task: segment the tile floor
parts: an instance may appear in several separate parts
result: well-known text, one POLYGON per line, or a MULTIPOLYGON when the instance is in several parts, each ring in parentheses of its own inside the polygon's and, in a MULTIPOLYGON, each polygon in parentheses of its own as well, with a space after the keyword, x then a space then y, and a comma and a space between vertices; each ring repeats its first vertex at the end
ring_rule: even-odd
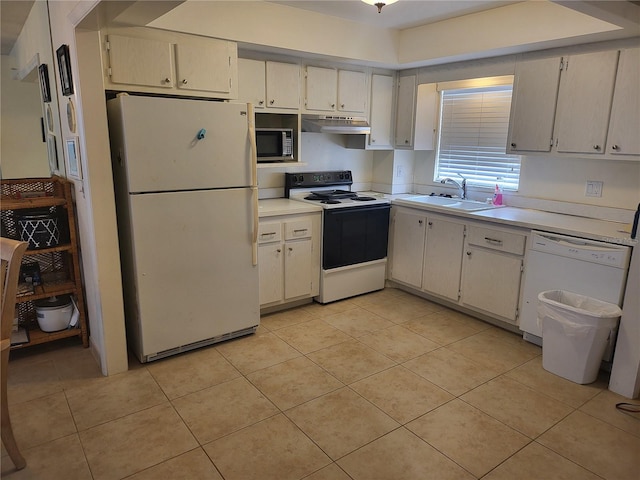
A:
POLYGON ((17 440, 29 465, 17 473, 3 448, 2 479, 115 479, 335 480, 486 479, 638 480, 640 473, 640 418, 615 410, 615 403, 626 400, 606 390, 606 378, 582 387, 542 370, 540 349, 505 331, 393 288, 325 306, 314 304, 263 317, 258 334, 145 365, 132 360, 128 373, 102 378, 89 351, 74 343, 12 353, 9 380, 10 408, 17 440))

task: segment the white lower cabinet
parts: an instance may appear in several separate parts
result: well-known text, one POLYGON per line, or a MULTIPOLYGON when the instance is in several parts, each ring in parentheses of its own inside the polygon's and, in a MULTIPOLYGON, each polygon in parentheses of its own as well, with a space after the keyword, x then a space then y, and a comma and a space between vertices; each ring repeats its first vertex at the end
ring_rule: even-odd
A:
POLYGON ((258 240, 259 245, 258 250, 260 289, 260 307, 278 305, 318 295, 319 283, 320 255, 319 241, 320 225, 320 214, 312 215, 294 215, 275 217, 260 221, 258 240))
POLYGON ((465 229, 465 224, 440 217, 430 216, 427 222, 426 245, 424 257, 423 278, 422 286, 423 290, 442 296, 456 302, 458 301, 460 289, 460 274, 462 261, 461 254, 463 248, 465 229))
POLYGON ((523 231, 474 223, 457 217, 435 214, 421 210, 393 206, 392 235, 390 245, 390 279, 464 307, 512 324, 517 324, 521 280, 523 268, 526 235, 523 231))
POLYGON ((426 216, 424 212, 394 207, 392 219, 391 260, 391 278, 418 288, 422 287, 423 268, 422 264, 424 252, 426 216))
POLYGON ((517 315, 523 261, 522 257, 513 256, 482 249, 473 245, 469 245, 465 252, 462 282, 462 304, 466 306, 479 309, 499 316, 515 324, 517 315))

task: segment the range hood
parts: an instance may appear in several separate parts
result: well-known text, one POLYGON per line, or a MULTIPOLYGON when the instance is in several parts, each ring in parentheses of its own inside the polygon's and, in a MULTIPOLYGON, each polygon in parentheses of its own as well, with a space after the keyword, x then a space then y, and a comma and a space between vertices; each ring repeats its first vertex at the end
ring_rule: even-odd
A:
POLYGON ((326 115, 302 115, 302 132, 308 132, 338 134, 370 134, 371 129, 365 117, 332 116, 326 115))

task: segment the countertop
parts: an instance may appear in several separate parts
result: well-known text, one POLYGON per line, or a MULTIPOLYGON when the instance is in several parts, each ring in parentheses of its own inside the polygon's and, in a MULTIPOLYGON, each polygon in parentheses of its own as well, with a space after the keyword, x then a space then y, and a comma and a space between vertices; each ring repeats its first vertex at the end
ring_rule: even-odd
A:
POLYGON ((267 199, 259 200, 258 214, 260 218, 282 215, 301 214, 318 212, 322 212, 322 207, 308 203, 284 198, 276 198, 272 199, 267 199))
POLYGON ((476 211, 469 211, 457 210, 445 207, 427 205, 419 202, 412 202, 410 197, 391 200, 393 204, 481 221, 486 221, 507 226, 538 230, 624 245, 637 246, 639 241, 630 239, 630 225, 621 223, 531 209, 512 207, 508 206, 476 211))
MULTIPOLYGON (((596 240, 623 245, 637 246, 639 242, 630 238, 630 225, 621 223, 558 213, 554 213, 538 210, 505 206, 486 210, 474 211, 457 210, 445 207, 429 205, 409 200, 415 195, 387 195, 369 192, 390 199, 392 204, 480 221, 489 222, 506 226, 545 231, 596 240)), ((259 218, 284 215, 312 213, 323 211, 320 206, 285 198, 276 198, 259 200, 259 218)))

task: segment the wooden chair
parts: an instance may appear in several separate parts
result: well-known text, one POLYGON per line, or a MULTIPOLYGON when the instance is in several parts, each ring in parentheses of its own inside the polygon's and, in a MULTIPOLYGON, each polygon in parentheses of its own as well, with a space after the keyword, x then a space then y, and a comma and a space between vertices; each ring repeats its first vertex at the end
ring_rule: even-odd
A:
POLYGON ((29 243, 4 238, 0 238, 1 270, 0 277, 2 304, 0 332, 1 346, 1 375, 0 379, 1 411, 1 435, 2 441, 17 470, 26 467, 26 462, 19 450, 14 437, 9 415, 7 399, 7 379, 12 327, 15 313, 15 304, 19 273, 23 255, 29 243))

